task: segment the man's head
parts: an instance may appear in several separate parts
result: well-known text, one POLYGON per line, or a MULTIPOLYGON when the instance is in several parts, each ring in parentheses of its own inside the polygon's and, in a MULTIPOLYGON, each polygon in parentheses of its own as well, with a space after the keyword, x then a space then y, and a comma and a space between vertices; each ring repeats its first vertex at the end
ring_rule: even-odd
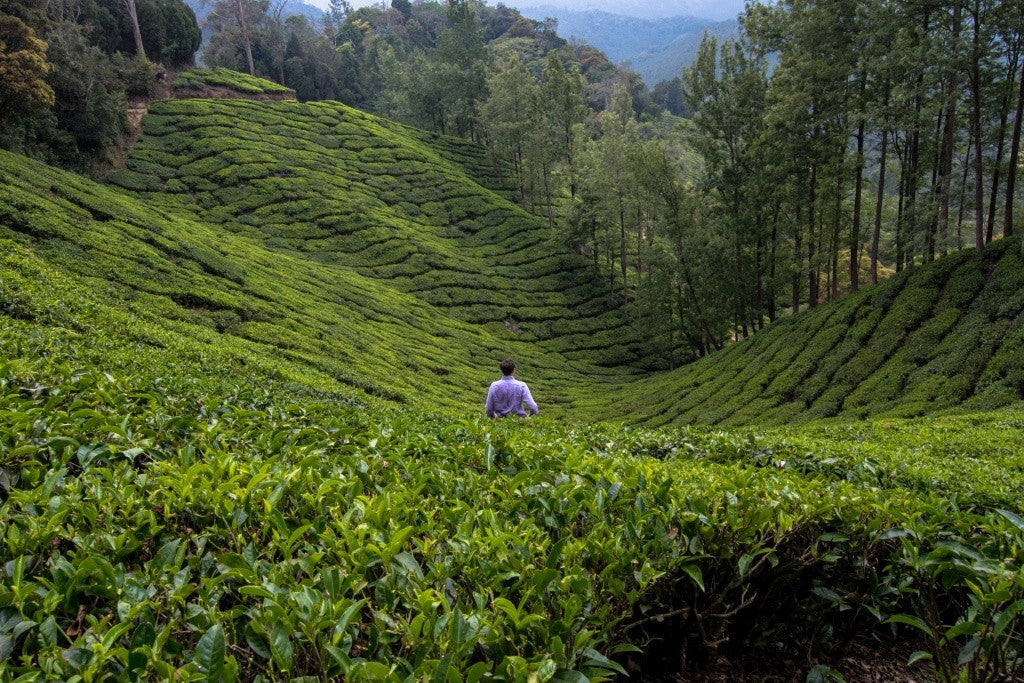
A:
POLYGON ((510 358, 508 358, 500 362, 500 368, 504 376, 509 376, 514 374, 516 366, 514 360, 510 358))

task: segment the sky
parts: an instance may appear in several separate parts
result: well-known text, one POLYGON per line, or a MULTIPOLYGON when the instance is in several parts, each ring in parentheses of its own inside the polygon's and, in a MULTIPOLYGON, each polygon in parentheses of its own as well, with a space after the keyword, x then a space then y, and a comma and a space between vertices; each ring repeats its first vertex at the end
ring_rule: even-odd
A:
MULTIPOLYGON (((647 18, 660 18, 676 16, 694 16, 717 20, 734 18, 743 10, 745 0, 502 0, 503 4, 513 8, 548 6, 581 11, 595 10, 647 18)), ((381 4, 381 0, 350 0, 353 7, 381 4)), ((308 3, 325 9, 328 0, 304 0, 308 3)), ((495 5, 499 0, 489 0, 488 4, 495 5)))

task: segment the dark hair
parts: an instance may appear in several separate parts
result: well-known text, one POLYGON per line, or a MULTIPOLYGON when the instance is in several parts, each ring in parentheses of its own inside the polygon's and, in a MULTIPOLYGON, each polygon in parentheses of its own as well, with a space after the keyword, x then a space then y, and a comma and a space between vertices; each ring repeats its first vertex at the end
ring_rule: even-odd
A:
POLYGON ((515 371, 516 365, 513 359, 508 358, 500 362, 500 368, 502 372, 505 376, 511 375, 515 371))

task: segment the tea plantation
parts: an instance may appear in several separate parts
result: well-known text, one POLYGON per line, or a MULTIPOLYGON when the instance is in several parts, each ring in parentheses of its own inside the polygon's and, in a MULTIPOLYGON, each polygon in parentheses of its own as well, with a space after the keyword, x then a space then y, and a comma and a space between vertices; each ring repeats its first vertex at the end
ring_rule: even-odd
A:
POLYGON ((589 278, 585 261, 560 247, 543 223, 522 212, 486 157, 470 145, 392 124, 333 103, 185 100, 154 104, 129 164, 103 185, 0 151, 0 680, 284 680, 577 681, 701 672, 716 656, 752 652, 774 658, 781 640, 802 653, 795 679, 840 680, 847 645, 864 637, 901 643, 923 677, 968 681, 1015 680, 1024 675, 1024 430, 1021 310, 1024 305, 1024 266, 1014 245, 998 242, 982 255, 964 252, 779 323, 747 341, 674 373, 644 374, 641 342, 589 278), (483 394, 503 356, 514 355, 541 405, 542 418, 497 423, 482 418, 483 394))

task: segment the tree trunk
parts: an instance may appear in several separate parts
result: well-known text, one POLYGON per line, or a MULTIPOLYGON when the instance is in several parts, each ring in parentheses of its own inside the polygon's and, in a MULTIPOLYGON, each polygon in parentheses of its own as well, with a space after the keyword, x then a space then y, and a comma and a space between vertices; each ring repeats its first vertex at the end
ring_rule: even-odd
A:
POLYGON ((774 322, 776 318, 775 284, 776 274, 776 263, 777 231, 779 207, 775 206, 773 213, 771 236, 769 271, 767 301, 769 322, 774 322))
POLYGON ((951 187, 956 130, 956 95, 955 90, 949 94, 948 108, 945 112, 945 118, 942 137, 942 150, 940 162, 940 175, 938 191, 940 196, 939 202, 938 230, 943 242, 942 253, 945 253, 948 240, 949 218, 951 195, 951 187))
POLYGON ((816 198, 817 166, 812 164, 809 186, 808 209, 808 243, 807 247, 808 277, 808 303, 811 308, 815 307, 818 302, 819 273, 815 262, 816 252, 816 233, 815 224, 816 212, 815 208, 816 198))
POLYGON ((623 196, 620 194, 618 198, 619 202, 620 249, 620 264, 622 279, 624 304, 628 303, 627 261, 627 240, 625 224, 625 206, 623 196))
POLYGON ((792 277, 792 311, 794 315, 799 312, 801 292, 802 250, 801 240, 802 234, 800 205, 798 201, 796 209, 795 231, 793 243, 793 255, 794 265, 792 277))
MULTIPOLYGON (((883 121, 879 166, 879 176, 875 208, 874 225, 871 248, 871 272, 872 284, 878 284, 878 256, 884 198, 886 170, 888 142, 888 134, 883 121)), ((887 85, 884 106, 888 107, 889 89, 887 85)))
POLYGON ((984 198, 983 175, 983 146, 981 124, 981 66, 980 23, 981 18, 980 0, 975 0, 972 13, 973 23, 972 55, 970 73, 972 106, 971 113, 971 128, 975 146, 974 153, 975 157, 974 161, 975 229, 975 246, 978 251, 984 250, 984 198))
POLYGON ((235 0, 236 16, 241 30, 243 41, 243 46, 246 56, 250 76, 255 76, 255 70, 250 37, 243 7, 242 0, 235 0))
POLYGON ((1000 178, 1001 166, 1003 157, 1010 102, 1012 94, 1013 84, 1012 85, 1013 75, 1017 72, 1015 63, 1008 76, 1009 84, 1003 96, 1000 108, 1000 120, 998 128, 998 138, 996 148, 996 154, 991 187, 986 230, 986 243, 990 243, 993 238, 1000 178))
POLYGON ((129 16, 132 27, 135 45, 136 55, 140 57, 145 57, 145 54, 137 12, 135 0, 122 0, 124 6, 129 16))
MULTIPOLYGON (((859 123, 856 137, 857 143, 853 214, 851 227, 850 248, 850 290, 855 293, 859 288, 860 233, 864 161, 864 147, 866 123, 866 118, 862 116, 859 123)), ((864 81, 862 77, 862 92, 864 88, 864 81)))
POLYGON ((838 298, 839 292, 838 280, 840 243, 841 235, 844 159, 844 155, 840 153, 837 170, 836 193, 835 199, 832 234, 830 248, 829 300, 834 300, 838 298))
MULTIPOLYGON (((1019 147, 1022 131, 1022 116, 1024 116, 1024 67, 1022 67, 1013 135, 1011 141, 1010 157, 1007 184, 1003 232, 1004 236, 1013 236, 1013 207, 1015 196, 1016 175, 1019 155, 1019 147)), ((1024 242, 1022 242, 1022 252, 1024 252, 1024 242)))

